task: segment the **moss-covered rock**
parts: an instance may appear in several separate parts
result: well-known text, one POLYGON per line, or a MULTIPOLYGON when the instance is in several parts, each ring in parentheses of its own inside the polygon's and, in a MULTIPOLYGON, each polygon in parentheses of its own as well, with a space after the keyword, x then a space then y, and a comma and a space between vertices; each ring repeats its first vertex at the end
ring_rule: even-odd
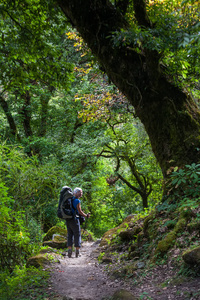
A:
POLYGON ((139 298, 137 298, 132 294, 128 291, 123 289, 116 291, 113 295, 111 299, 114 300, 136 300, 139 298))
POLYGON ((40 254, 53 253, 57 252, 56 251, 55 249, 52 249, 52 247, 46 247, 42 249, 41 249, 39 253, 40 254))
POLYGON ((177 233, 182 232, 187 223, 186 219, 181 216, 179 220, 173 230, 168 233, 163 240, 159 241, 157 245, 157 247, 155 251, 155 254, 158 254, 163 255, 175 244, 177 233))
POLYGON ((134 238, 134 234, 135 235, 143 229, 137 223, 137 219, 135 219, 135 215, 129 215, 129 216, 125 218, 123 222, 118 226, 109 230, 103 235, 100 245, 102 247, 108 246, 111 242, 114 237, 119 236, 121 235, 122 240, 124 238, 125 240, 128 239, 134 238))
POLYGON ((119 233, 119 237, 120 237, 122 241, 128 241, 133 239, 133 230, 132 228, 130 229, 124 230, 119 233))
POLYGON ((136 238, 138 234, 138 233, 142 231, 142 228, 138 226, 135 226, 135 227, 121 231, 119 234, 119 237, 124 241, 132 240, 136 239, 136 238))
POLYGON ((176 234, 183 231, 185 226, 186 226, 187 222, 187 219, 181 216, 176 225, 174 228, 174 231, 176 234))
POLYGON ((43 242, 43 246, 48 246, 52 248, 61 249, 65 249, 67 246, 67 240, 66 236, 55 233, 53 232, 60 232, 62 234, 64 233, 65 235, 67 232, 68 231, 63 232, 62 230, 58 230, 61 228, 57 227, 52 227, 47 237, 50 237, 52 233, 52 239, 48 240, 46 240, 43 242))
POLYGON ((66 238, 67 236, 67 229, 64 229, 60 227, 56 226, 55 226, 50 229, 49 230, 46 234, 43 239, 43 242, 47 241, 52 240, 53 236, 53 235, 57 234, 66 238))
POLYGON ((188 264, 193 265, 199 265, 200 267, 200 246, 193 249, 190 249, 185 252, 184 252, 182 256, 184 261, 188 264))
POLYGON ((108 263, 113 263, 113 261, 112 257, 110 257, 105 255, 105 256, 102 257, 102 262, 105 263, 110 264, 108 263))
POLYGON ((66 241, 66 237, 62 236, 58 234, 54 234, 52 238, 53 241, 56 242, 62 242, 66 241))
POLYGON ((27 269, 29 267, 33 267, 37 268, 47 266, 51 263, 50 262, 45 254, 39 254, 39 255, 32 257, 30 257, 27 261, 26 265, 27 269))
POLYGON ((161 254, 161 255, 165 254, 168 250, 170 248, 174 245, 176 238, 176 233, 173 231, 171 231, 163 240, 159 241, 157 247, 155 251, 155 254, 161 254))
MULTIPOLYGON (((176 261, 177 256, 177 263, 180 267, 181 263, 180 256, 183 250, 186 249, 198 239, 200 226, 197 217, 194 219, 194 213, 189 209, 182 209, 177 205, 175 209, 159 211, 155 210, 148 216, 140 219, 136 216, 129 217, 128 219, 125 219, 121 225, 106 232, 103 237, 99 247, 99 253, 104 254, 104 258, 110 257, 111 252, 116 254, 113 260, 114 263, 109 265, 109 272, 114 278, 135 276, 136 272, 143 272, 138 269, 135 264, 138 260, 148 262, 146 265, 148 269, 148 263, 154 263, 158 259, 162 258, 162 262, 169 260, 176 261), (117 261, 118 267, 114 266, 117 261)), ((196 249, 192 254, 185 254, 184 259, 188 263, 197 265, 199 260, 199 253, 196 249)), ((195 210, 196 216, 200 211, 200 207, 195 210)), ((110 260, 105 260, 103 261, 110 264, 110 260)))
POLYGON ((66 249, 67 247, 67 240, 64 239, 63 241, 58 241, 52 240, 43 242, 43 246, 47 246, 57 249, 66 249))
MULTIPOLYGON (((67 230, 57 226, 55 226, 51 228, 44 237, 43 240, 43 245, 58 249, 65 249, 67 246, 67 230)), ((83 229, 81 229, 81 231, 82 239, 86 241, 93 241, 93 239, 92 235, 85 230, 83 229)))

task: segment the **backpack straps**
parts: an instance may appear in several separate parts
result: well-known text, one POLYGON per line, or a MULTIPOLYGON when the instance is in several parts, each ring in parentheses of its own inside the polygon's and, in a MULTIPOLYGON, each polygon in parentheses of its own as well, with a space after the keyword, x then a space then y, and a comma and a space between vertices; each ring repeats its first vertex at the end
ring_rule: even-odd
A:
POLYGON ((73 202, 75 199, 73 196, 71 202, 72 200, 71 204, 72 202, 72 207, 76 213, 77 211, 75 207, 74 208, 73 202))
POLYGON ((74 210, 76 215, 79 217, 79 213, 77 209, 74 207, 73 202, 76 198, 74 196, 72 199, 72 207, 74 210))

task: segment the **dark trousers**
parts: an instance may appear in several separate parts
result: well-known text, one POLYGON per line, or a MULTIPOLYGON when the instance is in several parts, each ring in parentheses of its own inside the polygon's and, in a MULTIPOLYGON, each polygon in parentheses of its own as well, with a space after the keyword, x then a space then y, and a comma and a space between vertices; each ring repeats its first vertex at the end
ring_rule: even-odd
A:
POLYGON ((74 242, 75 247, 81 247, 81 232, 80 223, 79 219, 71 219, 66 221, 67 231, 67 245, 68 247, 73 245, 73 240, 74 242))

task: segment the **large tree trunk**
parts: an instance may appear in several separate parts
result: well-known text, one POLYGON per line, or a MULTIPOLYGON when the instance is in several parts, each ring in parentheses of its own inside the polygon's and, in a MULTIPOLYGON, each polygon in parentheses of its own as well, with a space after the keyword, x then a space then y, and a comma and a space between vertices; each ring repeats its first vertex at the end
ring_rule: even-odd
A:
MULTIPOLYGON (((165 177, 170 166, 182 166, 187 163, 198 162, 200 157, 200 144, 199 140, 200 134, 200 114, 196 106, 191 97, 166 78, 159 66, 159 55, 154 51, 144 50, 144 54, 140 54, 133 50, 133 47, 124 46, 116 47, 113 42, 112 37, 112 32, 118 31, 122 28, 127 29, 128 25, 123 17, 113 5, 106 0, 57 0, 63 11, 80 33, 98 59, 108 75, 113 82, 126 96, 134 107, 137 115, 143 123, 151 141, 152 148, 165 177)), ((135 13, 138 20, 138 24, 146 26, 150 26, 150 22, 147 17, 144 6, 139 6, 142 1, 134 0, 135 13)))
POLYGON ((17 130, 17 126, 16 125, 13 117, 10 111, 8 104, 5 99, 1 96, 0 97, 0 104, 4 112, 10 127, 10 131, 12 135, 16 136, 18 141, 20 142, 20 140, 21 140, 17 130))

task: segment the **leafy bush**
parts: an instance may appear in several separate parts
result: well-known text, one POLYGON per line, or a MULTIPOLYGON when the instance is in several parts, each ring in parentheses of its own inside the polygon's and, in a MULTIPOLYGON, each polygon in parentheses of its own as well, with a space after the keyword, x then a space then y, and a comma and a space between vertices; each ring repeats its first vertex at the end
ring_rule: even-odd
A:
POLYGON ((30 254, 29 238, 28 233, 24 225, 23 217, 25 213, 21 211, 15 212, 11 207, 13 201, 7 194, 7 189, 4 184, 0 181, 0 209, 1 207, 0 214, 0 269, 3 270, 8 269, 6 270, 12 271, 17 264, 21 265, 25 262, 26 256, 30 254))
POLYGON ((31 251, 37 251, 38 246, 42 240, 43 230, 47 230, 51 227, 56 224, 57 220, 56 215, 56 208, 58 200, 58 189, 60 186, 62 173, 60 168, 53 159, 49 162, 41 165, 36 156, 30 157, 24 154, 22 148, 4 145, 0 145, 0 234, 0 258, 1 270, 8 269, 10 273, 18 265, 22 265, 26 262, 26 257, 30 255, 31 251))
POLYGON ((199 198, 200 192, 200 164, 196 164, 194 163, 190 165, 185 165, 184 169, 175 170, 170 176, 172 189, 176 188, 176 195, 180 196, 182 199, 182 197, 193 198, 199 198))
MULTIPOLYGON (((167 183, 168 193, 163 199, 163 203, 157 206, 157 210, 160 211, 165 210, 169 212, 172 212, 179 208, 180 209, 188 208, 191 209, 197 209, 200 204, 200 164, 194 163, 190 165, 186 165, 181 169, 175 168, 175 169, 170 176, 167 183)), ((196 216, 199 220, 200 218, 199 212, 196 212, 196 216)))
POLYGON ((27 269, 25 267, 19 268, 21 267, 16 267, 11 274, 4 272, 0 274, 0 291, 1 299, 8 300, 14 299, 16 300, 39 299, 49 299, 48 297, 51 292, 47 288, 49 274, 46 270, 42 270, 33 268, 27 269))
POLYGON ((28 220, 27 227, 28 233, 29 231, 30 242, 34 244, 34 243, 38 243, 37 244, 42 242, 43 233, 42 228, 43 227, 41 222, 35 219, 30 215, 26 215, 26 219, 28 220))
MULTIPOLYGON (((53 158, 50 162, 40 163, 36 156, 29 157, 23 153, 23 149, 15 147, 3 145, 0 145, 0 153, 1 157, 0 162, 1 178, 8 190, 8 195, 13 198, 12 207, 15 211, 23 210, 25 213, 25 218, 26 226, 34 229, 34 227, 28 224, 34 220, 39 224, 41 224, 42 228, 46 231, 56 223, 56 208, 58 200, 58 189, 60 189, 63 172, 61 168, 53 158)), ((32 237, 35 233, 35 229, 32 235, 32 237)))

